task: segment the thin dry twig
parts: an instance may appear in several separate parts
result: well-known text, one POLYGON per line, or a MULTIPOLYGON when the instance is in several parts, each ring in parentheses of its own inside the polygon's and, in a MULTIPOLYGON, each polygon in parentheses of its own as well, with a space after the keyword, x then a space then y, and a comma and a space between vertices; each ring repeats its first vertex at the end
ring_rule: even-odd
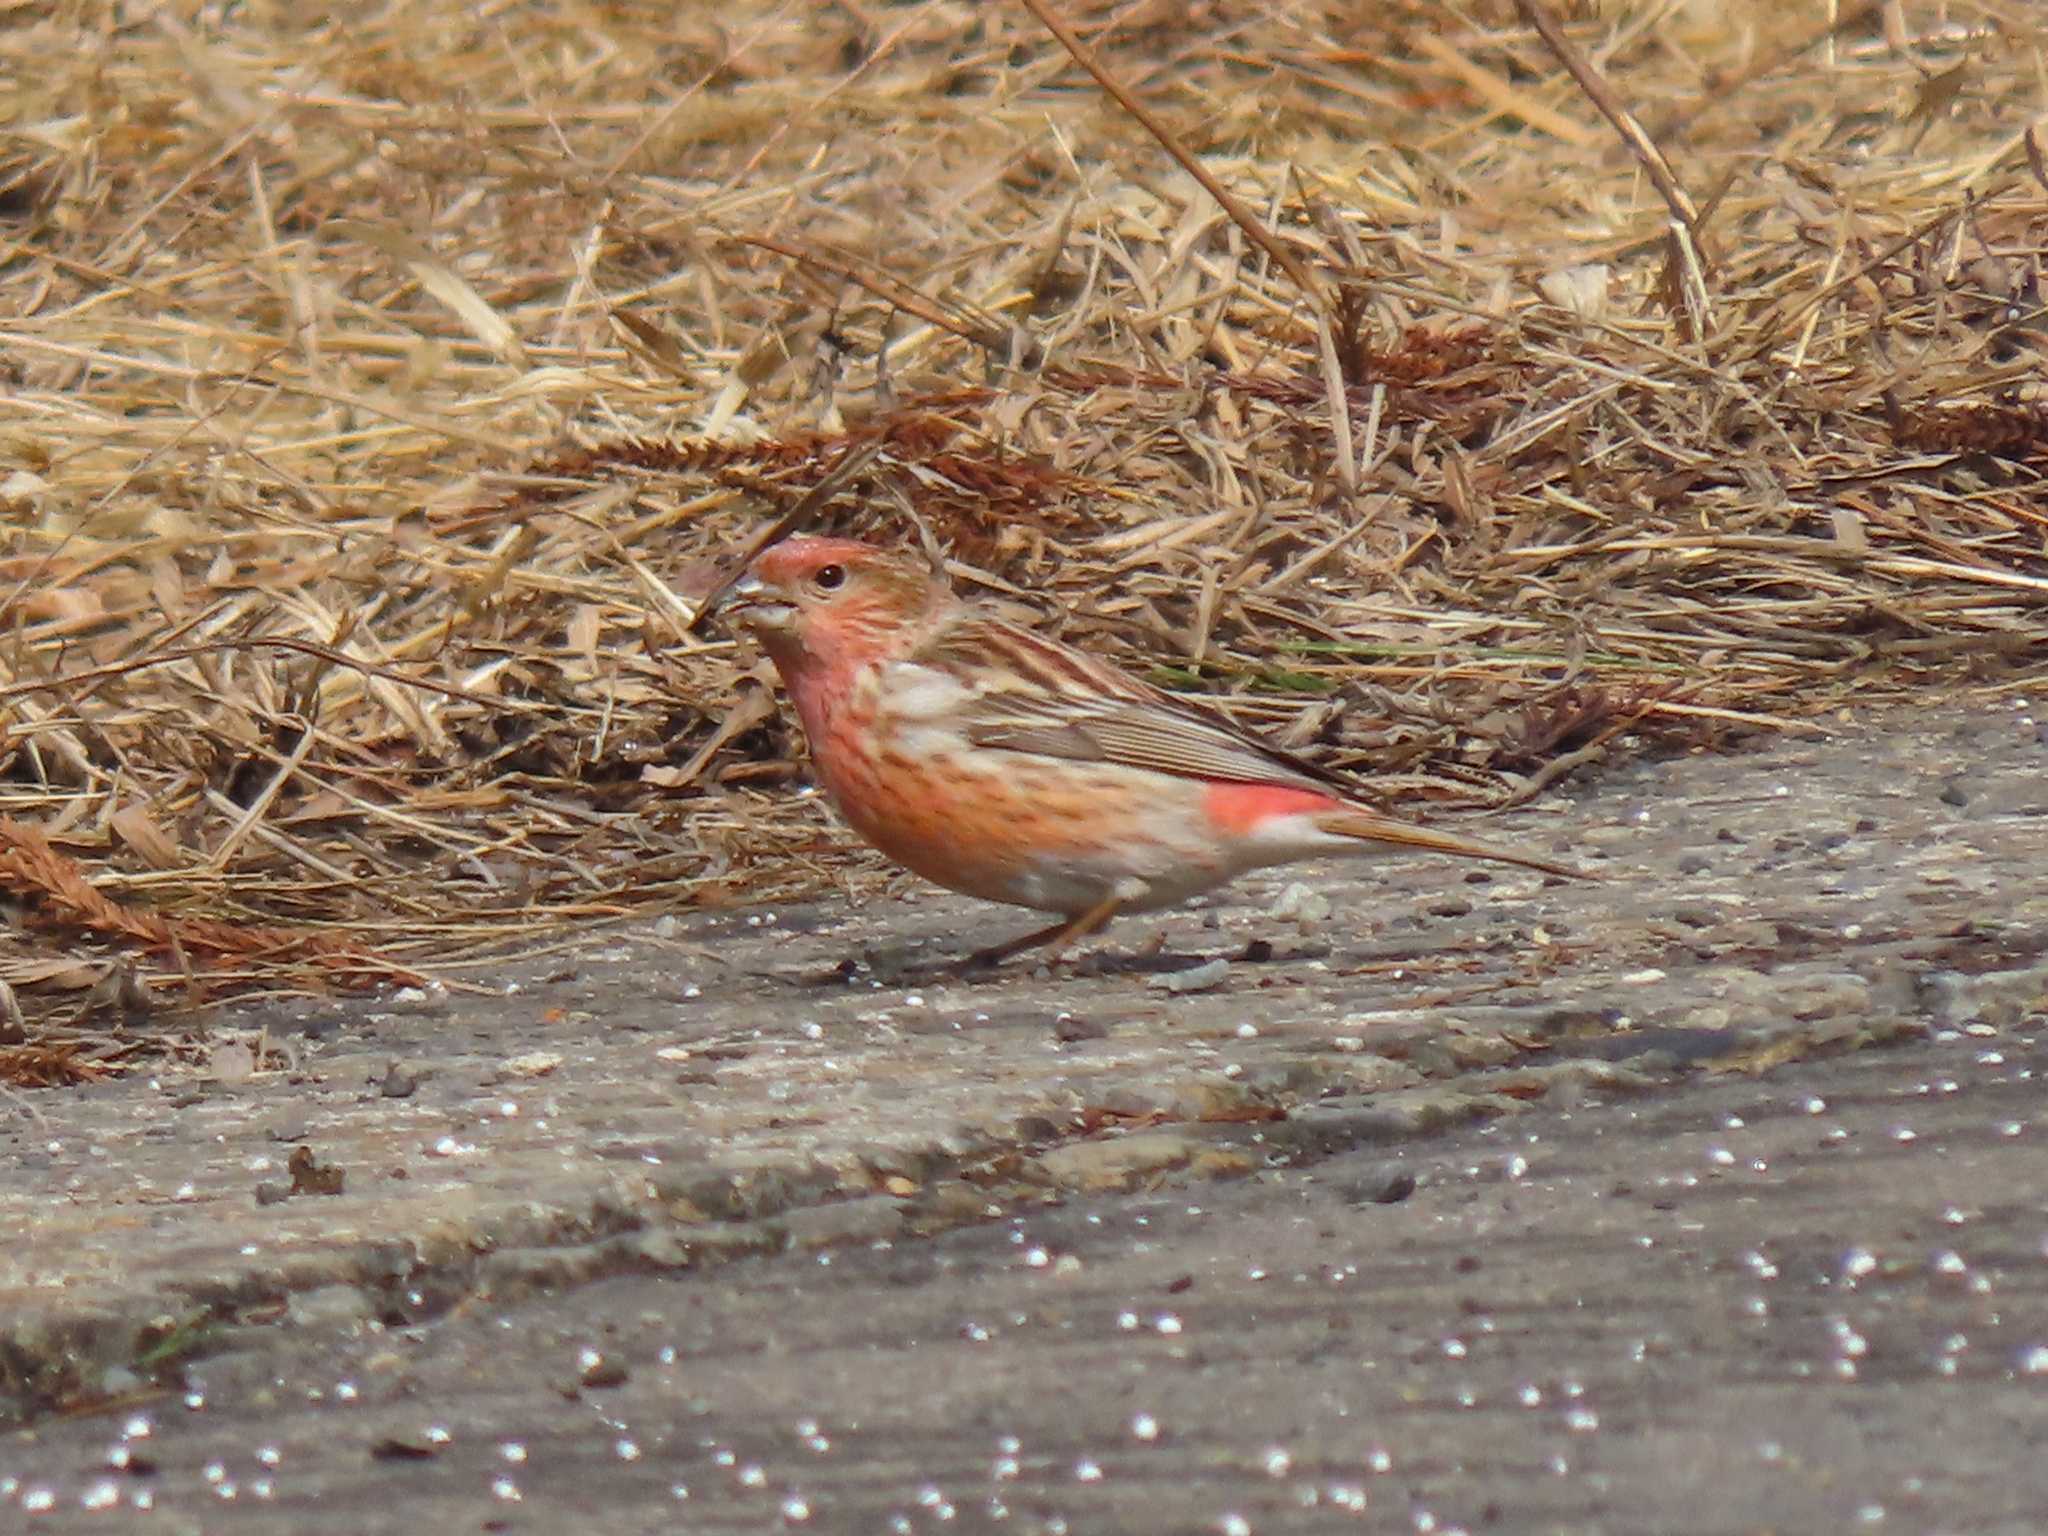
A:
POLYGON ((1694 202, 1677 179, 1668 162, 1632 112, 1626 108, 1610 84, 1571 41, 1541 0, 1515 0, 1518 11, 1528 21, 1616 132, 1639 163, 1675 217, 1690 232, 1696 234, 1700 215, 1694 202))
POLYGON ((1322 288, 1293 252, 1275 236, 1193 155, 1155 114, 1109 70, 1045 0, 1021 0, 1025 7, 1054 35, 1073 58, 1212 196, 1234 224, 1285 272, 1301 294, 1318 313, 1327 315, 1327 300, 1322 288))

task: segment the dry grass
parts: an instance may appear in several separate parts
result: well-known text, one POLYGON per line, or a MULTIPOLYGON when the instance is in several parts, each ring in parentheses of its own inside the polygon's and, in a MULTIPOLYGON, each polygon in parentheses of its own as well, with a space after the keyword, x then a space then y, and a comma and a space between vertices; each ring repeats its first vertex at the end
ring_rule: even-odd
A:
POLYGON ((2048 666, 2048 439, 2041 279, 2048 195, 2027 128, 2043 116, 2048 17, 2033 0, 1904 0, 1827 30, 1821 6, 1679 0, 1566 19, 1569 37, 1669 157, 1663 194, 1509 0, 1064 5, 1105 68, 1258 223, 1254 240, 1016 4, 367 4, 305 29, 289 5, 131 7, 90 2, 9 12, 0 158, 0 433, 4 878, 31 915, 0 966, 36 1014, 52 988, 104 988, 109 940, 179 996, 377 976, 525 926, 662 906, 764 900, 872 875, 791 784, 793 744, 747 655, 682 630, 704 570, 856 447, 880 449, 827 519, 882 538, 938 537, 969 587, 1038 600, 1077 638, 1122 654, 1342 763, 1532 770, 1594 740, 1806 716, 1905 690, 2039 682, 2048 666))

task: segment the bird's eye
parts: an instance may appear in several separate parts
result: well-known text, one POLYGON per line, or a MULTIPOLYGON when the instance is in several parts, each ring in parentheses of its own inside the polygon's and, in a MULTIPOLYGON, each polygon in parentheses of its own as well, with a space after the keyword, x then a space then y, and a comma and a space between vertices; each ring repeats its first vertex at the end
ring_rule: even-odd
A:
POLYGON ((838 564, 828 564, 818 568, 813 577, 814 585, 822 590, 829 591, 835 590, 843 586, 847 578, 846 567, 838 564))

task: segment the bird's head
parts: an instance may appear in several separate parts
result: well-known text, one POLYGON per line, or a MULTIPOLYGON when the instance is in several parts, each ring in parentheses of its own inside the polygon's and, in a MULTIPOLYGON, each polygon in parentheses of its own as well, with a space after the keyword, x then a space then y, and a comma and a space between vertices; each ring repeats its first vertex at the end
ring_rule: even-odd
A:
POLYGON ((913 646, 925 621, 951 601, 946 588, 922 564, 868 544, 839 538, 795 537, 776 543, 758 555, 720 603, 735 623, 755 635, 788 679, 795 669, 833 668, 896 656, 913 646))

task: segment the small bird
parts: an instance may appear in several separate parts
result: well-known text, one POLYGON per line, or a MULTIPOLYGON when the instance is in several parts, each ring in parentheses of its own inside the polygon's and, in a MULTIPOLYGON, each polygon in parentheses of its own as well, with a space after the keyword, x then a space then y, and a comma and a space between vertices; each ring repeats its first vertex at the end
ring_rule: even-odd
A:
POLYGON ((803 724, 818 778, 853 829, 892 860, 952 891, 1059 915, 1056 924, 975 954, 974 963, 994 963, 1040 945, 1057 952, 1104 927, 1116 914, 1164 908, 1255 869, 1318 856, 1367 853, 1390 844, 1503 862, 1570 877, 1581 873, 1550 860, 1393 819, 1367 806, 1351 781, 1253 737, 1220 715, 1140 681, 1110 663, 962 603, 918 561, 856 540, 789 537, 761 551, 723 595, 723 605, 772 657, 803 724))

